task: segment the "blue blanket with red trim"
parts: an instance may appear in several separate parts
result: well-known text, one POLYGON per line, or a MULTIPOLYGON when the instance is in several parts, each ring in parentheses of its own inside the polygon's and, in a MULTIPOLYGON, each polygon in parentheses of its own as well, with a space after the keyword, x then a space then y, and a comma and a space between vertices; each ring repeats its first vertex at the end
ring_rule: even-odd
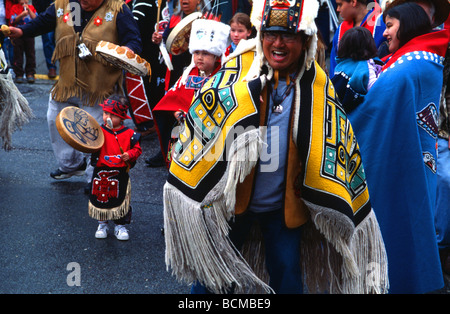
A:
POLYGON ((425 293, 443 287, 442 275, 439 261, 433 215, 436 202, 436 163, 437 154, 436 149, 439 101, 443 77, 443 58, 448 42, 448 30, 426 35, 412 40, 395 53, 385 66, 384 71, 366 95, 363 103, 348 115, 359 143, 373 208, 377 216, 387 251, 390 287, 390 293, 425 293), (445 49, 438 49, 440 41, 445 49))

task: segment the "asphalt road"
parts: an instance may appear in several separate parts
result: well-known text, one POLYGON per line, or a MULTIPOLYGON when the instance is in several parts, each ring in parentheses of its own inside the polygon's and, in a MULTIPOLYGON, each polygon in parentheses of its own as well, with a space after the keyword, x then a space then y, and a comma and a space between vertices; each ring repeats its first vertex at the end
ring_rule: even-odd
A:
MULTIPOLYGON (((107 239, 98 240, 94 236, 98 223, 88 215, 88 196, 84 194, 85 177, 75 177, 65 180, 54 180, 48 175, 57 167, 49 139, 46 115, 49 93, 53 81, 37 79, 35 84, 20 84, 19 89, 29 102, 35 117, 21 129, 13 134, 13 149, 8 152, 0 150, 0 250, 0 294, 9 293, 44 294, 115 293, 176 294, 189 293, 189 287, 177 281, 166 269, 164 258, 165 246, 161 229, 163 225, 163 214, 162 191, 167 172, 164 168, 147 168, 144 161, 158 151, 159 145, 155 133, 142 140, 143 153, 135 167, 131 170, 133 218, 129 226, 130 240, 122 242, 116 239, 111 230, 107 239)), ((43 60, 40 41, 37 37, 36 48, 39 74, 47 74, 43 60)))

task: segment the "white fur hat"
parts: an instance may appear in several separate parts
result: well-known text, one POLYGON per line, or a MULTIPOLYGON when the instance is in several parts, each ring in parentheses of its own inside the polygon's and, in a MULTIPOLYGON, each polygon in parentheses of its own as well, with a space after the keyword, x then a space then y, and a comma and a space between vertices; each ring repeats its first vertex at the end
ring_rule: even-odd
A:
POLYGON ((217 56, 222 56, 228 46, 228 42, 230 31, 230 26, 220 22, 214 20, 202 19, 196 19, 192 24, 189 42, 189 50, 192 55, 196 51, 203 50, 217 56))

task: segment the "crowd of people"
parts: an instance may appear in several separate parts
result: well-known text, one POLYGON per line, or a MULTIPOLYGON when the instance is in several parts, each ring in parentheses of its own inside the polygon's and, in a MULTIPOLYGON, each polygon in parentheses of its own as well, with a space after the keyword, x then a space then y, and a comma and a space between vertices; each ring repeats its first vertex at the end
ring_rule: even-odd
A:
POLYGON ((146 58, 152 66, 152 80, 144 79, 145 91, 153 116, 151 127, 159 136, 160 152, 145 161, 149 167, 167 167, 167 181, 164 188, 164 230, 166 245, 166 263, 176 277, 192 285, 192 293, 272 292, 279 293, 427 293, 443 288, 445 276, 450 276, 450 144, 449 94, 450 4, 447 0, 393 0, 381 4, 367 0, 338 0, 334 1, 300 0, 290 2, 278 0, 233 1, 221 16, 220 1, 186 0, 155 1, 91 0, 57 0, 38 12, 25 0, 19 0, 0 22, 11 24, 9 39, 14 45, 13 66, 17 83, 35 81, 34 37, 42 35, 47 43, 56 42, 46 57, 50 77, 56 77, 55 64, 59 63, 59 77, 51 91, 47 116, 52 146, 59 167, 49 175, 57 180, 86 174, 90 216, 100 222, 95 237, 106 238, 109 219, 115 223, 115 236, 125 241, 130 237, 125 226, 131 222, 130 185, 128 172, 142 153, 139 129, 131 130, 123 125, 129 105, 122 70, 106 63, 94 53, 96 44, 101 40, 112 42, 146 58), (55 118, 67 105, 83 108, 100 123, 106 140, 103 148, 90 157, 65 143, 57 131, 55 118), (175 53, 166 47, 176 27, 199 12, 192 22, 186 50, 175 53), (324 29, 317 14, 325 7, 336 12, 342 17, 337 28, 329 33, 329 19, 324 29), (115 195, 105 192, 113 189, 110 178, 115 176, 121 187, 115 195), (86 58, 79 55, 80 45, 93 53, 86 58), (27 60, 23 70, 23 53, 27 60))
MULTIPOLYGON (((8 37, 3 39, 2 45, 8 65, 14 75, 15 83, 20 84, 26 82, 31 83, 35 82, 36 67, 35 44, 34 37, 20 38, 11 41, 8 37)), ((2 0, 0 3, 0 24, 13 26, 22 25, 29 22, 42 12, 50 5, 51 1, 47 0, 35 0, 32 4, 25 0, 16 1, 8 0, 2 0)), ((46 64, 48 71, 48 78, 53 79, 57 78, 56 65, 51 61, 54 48, 54 32, 49 32, 42 35, 42 40, 46 64)))

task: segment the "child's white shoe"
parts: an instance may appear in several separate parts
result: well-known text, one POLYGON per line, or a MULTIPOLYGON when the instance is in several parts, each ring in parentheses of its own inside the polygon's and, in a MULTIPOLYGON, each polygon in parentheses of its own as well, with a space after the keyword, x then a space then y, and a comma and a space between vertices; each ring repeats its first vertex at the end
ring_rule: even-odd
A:
POLYGON ((128 240, 129 238, 128 230, 126 229, 124 225, 116 225, 115 228, 115 235, 118 240, 128 240))
POLYGON ((107 233, 108 227, 107 223, 99 223, 99 224, 98 228, 95 234, 95 237, 98 239, 103 239, 107 237, 107 233))

